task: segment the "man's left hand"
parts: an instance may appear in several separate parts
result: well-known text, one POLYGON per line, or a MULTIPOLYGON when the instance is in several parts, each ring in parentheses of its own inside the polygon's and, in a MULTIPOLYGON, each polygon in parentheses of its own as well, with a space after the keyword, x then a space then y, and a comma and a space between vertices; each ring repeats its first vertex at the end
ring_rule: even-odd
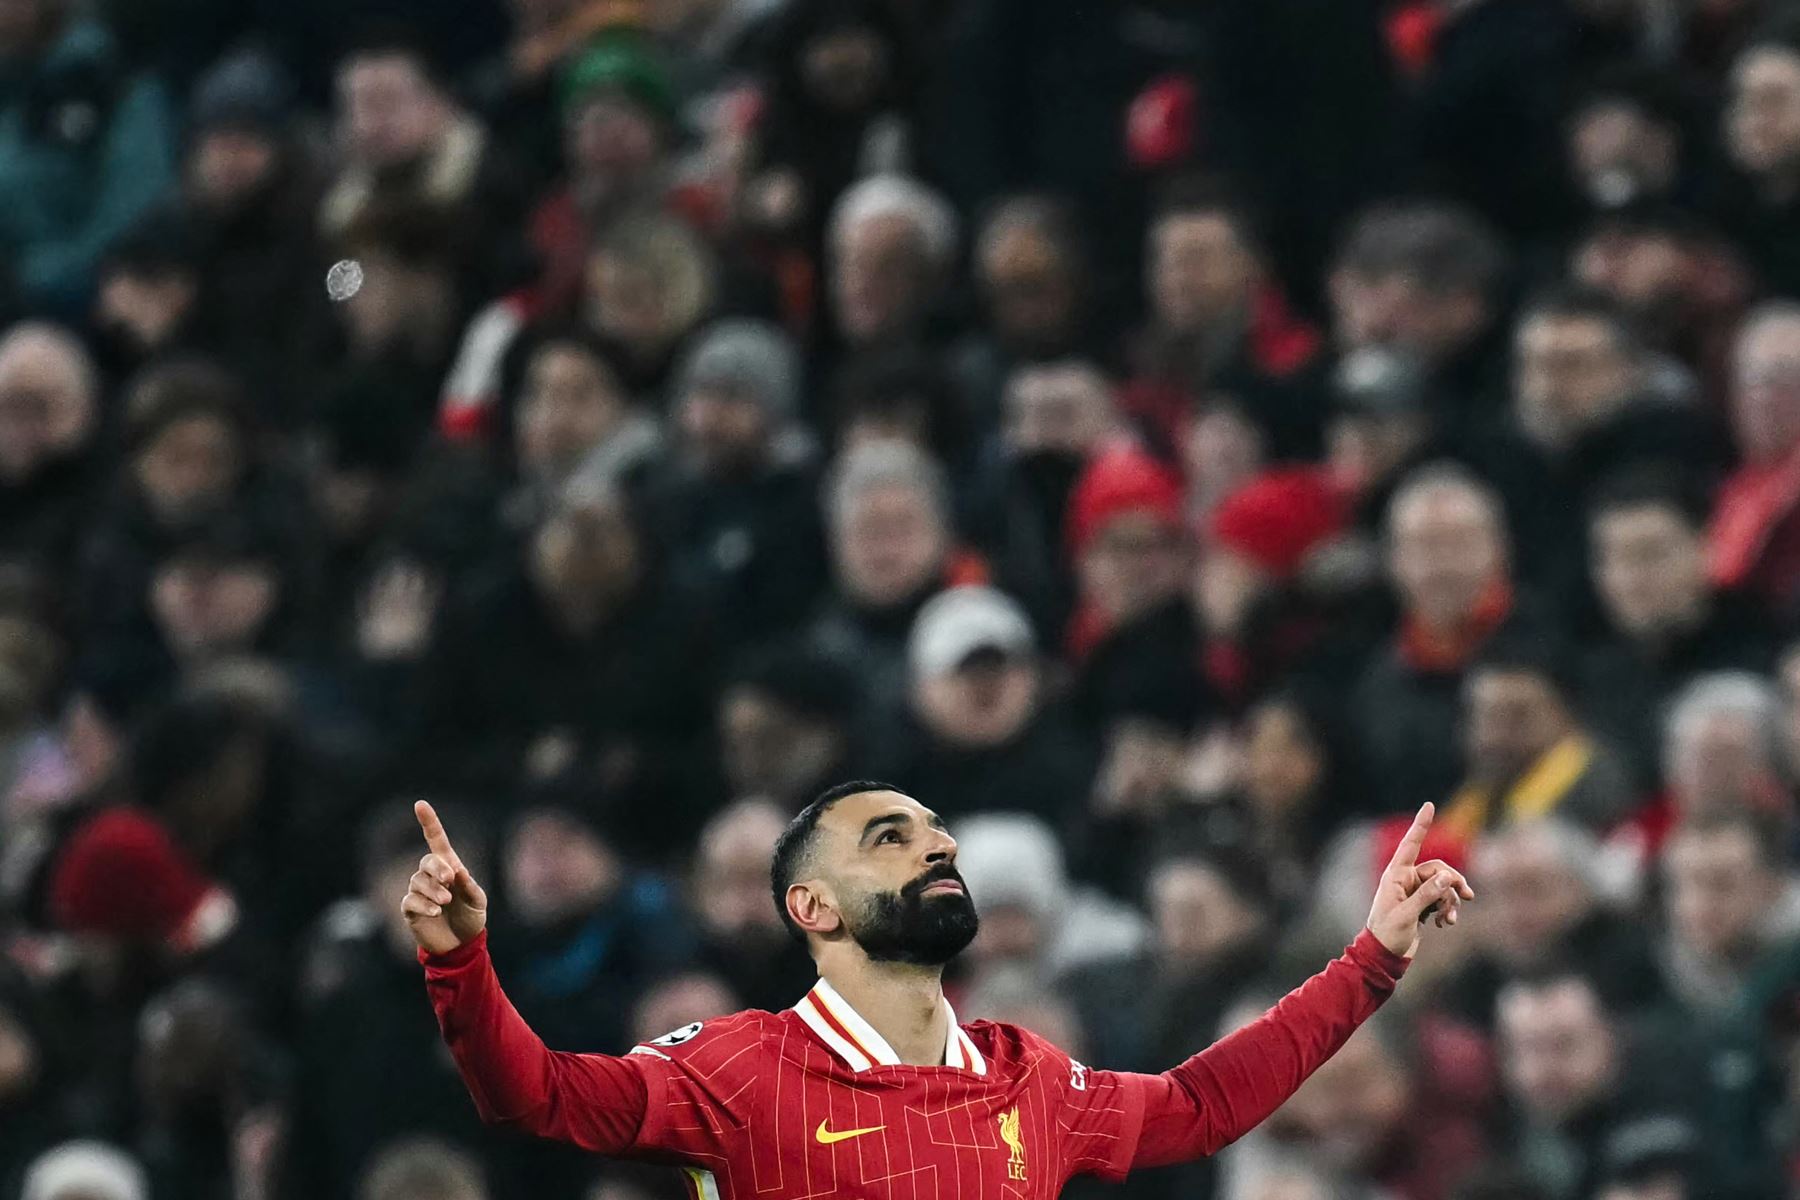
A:
POLYGON ((1436 811, 1430 802, 1421 808, 1380 879, 1367 924, 1380 942, 1392 952, 1411 959, 1418 947, 1423 926, 1429 918, 1440 928, 1456 924, 1461 903, 1475 899, 1475 893, 1461 874, 1441 860, 1416 861, 1436 811))

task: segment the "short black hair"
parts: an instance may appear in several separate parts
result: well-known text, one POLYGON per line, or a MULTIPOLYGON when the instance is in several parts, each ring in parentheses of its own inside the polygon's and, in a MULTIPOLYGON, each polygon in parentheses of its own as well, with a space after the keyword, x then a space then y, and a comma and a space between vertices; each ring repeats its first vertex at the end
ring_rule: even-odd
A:
POLYGON ((385 59, 401 59, 413 66, 431 87, 446 94, 450 92, 448 73, 442 61, 416 27, 404 21, 375 18, 356 26, 340 45, 336 68, 340 72, 356 62, 385 59))
POLYGON ((1409 275, 1430 295, 1439 296, 1470 290, 1491 301, 1499 291, 1508 266, 1505 246, 1486 220, 1465 206, 1434 200, 1411 200, 1380 203, 1357 215, 1334 261, 1333 269, 1376 278, 1409 275))
POLYGON ((1249 907, 1265 915, 1274 912, 1276 905, 1273 880, 1264 858, 1234 828, 1223 837, 1209 838, 1202 835, 1179 836, 1155 853, 1145 877, 1153 878, 1163 871, 1184 866, 1196 867, 1209 871, 1230 886, 1231 891, 1249 907))
POLYGON ((1177 175, 1158 190, 1154 198, 1152 226, 1174 217, 1218 217, 1230 225, 1239 240, 1250 253, 1259 257, 1265 254, 1266 241, 1257 211, 1242 184, 1225 176, 1200 173, 1177 175))
POLYGON ((1663 509, 1676 513, 1685 525, 1697 531, 1705 528, 1710 516, 1710 510, 1702 491, 1688 474, 1667 465, 1642 464, 1624 469, 1604 478, 1590 493, 1586 512, 1590 525, 1616 513, 1649 508, 1663 509))
POLYGON ((773 901, 783 924, 796 939, 804 944, 806 935, 793 921, 788 912, 785 901, 786 892, 801 871, 810 853, 818 824, 823 815, 839 801, 851 796, 874 792, 893 792, 905 794, 902 789, 882 781, 860 779, 839 783, 827 789, 813 800, 791 821, 778 840, 772 856, 770 876, 773 901))
POLYGON ((848 667, 804 644, 779 643, 748 652, 735 662, 726 677, 726 691, 741 689, 756 692, 804 719, 839 728, 848 728, 855 705, 858 685, 848 667))
POLYGON ((1607 292, 1581 284, 1563 284, 1536 293, 1521 307, 1515 328, 1522 328, 1529 320, 1540 319, 1595 322, 1606 327, 1617 348, 1628 355, 1636 356, 1641 347, 1641 338, 1631 319, 1622 306, 1607 292))
POLYGON ((1610 1023, 1617 1015, 1617 1007, 1593 972, 1584 964, 1565 953, 1557 953, 1545 962, 1510 975, 1495 992, 1493 998, 1496 1013, 1503 994, 1513 990, 1535 992, 1572 984, 1588 992, 1594 999, 1605 1020, 1610 1023))
POLYGON ((129 454, 137 454, 174 424, 193 418, 211 418, 233 430, 242 449, 251 445, 255 435, 253 415, 245 399, 238 376, 209 357, 189 356, 166 359, 143 370, 128 383, 123 437, 129 454))
POLYGON ((1508 631, 1498 635, 1481 650, 1467 673, 1467 679, 1472 681, 1481 673, 1530 675, 1547 683, 1563 705, 1573 710, 1576 682, 1568 665, 1571 656, 1558 640, 1538 633, 1508 631))

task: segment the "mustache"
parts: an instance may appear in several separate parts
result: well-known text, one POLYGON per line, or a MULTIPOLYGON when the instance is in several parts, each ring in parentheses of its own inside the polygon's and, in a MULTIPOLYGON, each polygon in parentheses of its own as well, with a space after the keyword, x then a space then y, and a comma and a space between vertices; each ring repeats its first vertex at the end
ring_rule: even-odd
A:
POLYGON ((962 886, 966 897, 968 893, 968 887, 953 864, 946 862, 930 868, 901 889, 901 896, 905 898, 915 897, 934 884, 946 881, 954 882, 962 886))

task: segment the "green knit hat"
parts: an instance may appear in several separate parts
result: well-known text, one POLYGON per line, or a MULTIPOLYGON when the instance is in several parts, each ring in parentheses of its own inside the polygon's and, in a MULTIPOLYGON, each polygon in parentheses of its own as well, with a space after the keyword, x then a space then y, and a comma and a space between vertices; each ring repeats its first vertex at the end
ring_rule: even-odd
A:
POLYGON ((668 125, 677 125, 679 116, 676 90, 664 64, 652 46, 642 36, 626 33, 603 34, 571 60, 562 78, 562 100, 565 117, 571 115, 576 106, 597 92, 612 90, 623 92, 668 125))

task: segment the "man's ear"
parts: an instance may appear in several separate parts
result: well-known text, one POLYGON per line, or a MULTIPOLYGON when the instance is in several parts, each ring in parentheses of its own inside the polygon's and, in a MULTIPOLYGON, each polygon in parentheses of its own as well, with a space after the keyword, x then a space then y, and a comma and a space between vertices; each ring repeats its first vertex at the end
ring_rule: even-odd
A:
POLYGON ((843 922, 830 888, 821 880, 792 883, 786 893, 785 900, 789 916, 806 933, 828 936, 842 928, 843 922))

